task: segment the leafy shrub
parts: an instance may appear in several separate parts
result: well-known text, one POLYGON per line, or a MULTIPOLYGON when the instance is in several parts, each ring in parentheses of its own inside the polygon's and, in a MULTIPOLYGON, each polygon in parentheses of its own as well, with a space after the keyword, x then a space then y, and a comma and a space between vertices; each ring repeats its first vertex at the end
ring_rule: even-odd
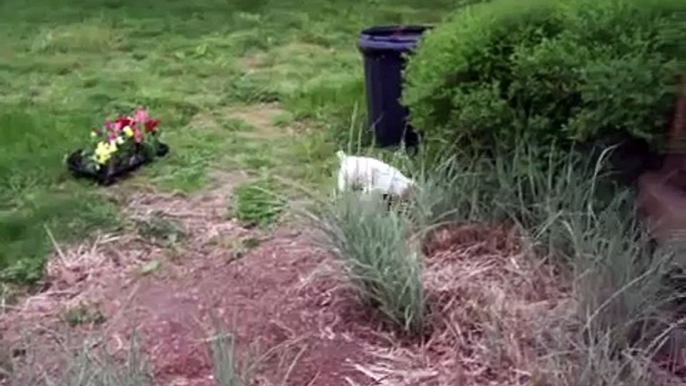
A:
POLYGON ((482 146, 491 146, 494 141, 509 143, 524 132, 542 142, 591 140, 620 132, 654 141, 658 140, 671 110, 675 94, 674 84, 684 56, 682 40, 686 30, 680 14, 686 11, 686 2, 679 0, 569 0, 559 1, 537 0, 497 0, 461 9, 442 25, 429 32, 408 64, 404 100, 412 112, 411 122, 421 130, 428 144, 482 146))

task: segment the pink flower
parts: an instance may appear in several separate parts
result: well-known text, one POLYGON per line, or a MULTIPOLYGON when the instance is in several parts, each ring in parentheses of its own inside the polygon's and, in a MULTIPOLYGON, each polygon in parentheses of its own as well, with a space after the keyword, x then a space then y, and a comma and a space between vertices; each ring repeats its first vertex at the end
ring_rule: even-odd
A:
POLYGON ((104 126, 107 131, 112 131, 110 130, 114 129, 114 125, 113 123, 109 121, 105 121, 105 122, 104 126))
POLYGON ((148 113, 144 109, 140 109, 135 112, 134 118, 135 117, 136 122, 141 124, 145 124, 149 119, 148 113))
POLYGON ((134 128, 134 139, 136 143, 141 143, 142 139, 142 134, 140 130, 136 128, 135 130, 134 128))

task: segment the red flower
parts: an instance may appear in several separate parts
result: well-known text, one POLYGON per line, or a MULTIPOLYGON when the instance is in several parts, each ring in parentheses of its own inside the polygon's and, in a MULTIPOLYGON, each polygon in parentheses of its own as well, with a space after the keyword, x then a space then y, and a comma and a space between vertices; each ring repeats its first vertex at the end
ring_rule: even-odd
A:
POLYGON ((120 131, 127 126, 133 126, 134 123, 132 119, 128 117, 119 117, 121 118, 117 119, 114 126, 115 130, 120 131))
POLYGON ((159 121, 155 120, 148 120, 145 124, 145 129, 146 133, 150 133, 155 132, 155 130, 159 123, 159 121))

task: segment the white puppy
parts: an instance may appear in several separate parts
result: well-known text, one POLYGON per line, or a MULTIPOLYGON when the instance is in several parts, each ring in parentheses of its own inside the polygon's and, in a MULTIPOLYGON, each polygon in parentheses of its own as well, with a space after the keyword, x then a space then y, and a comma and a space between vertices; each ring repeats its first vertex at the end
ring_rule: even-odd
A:
POLYGON ((392 198, 408 199, 411 193, 411 188, 415 185, 413 180, 406 177, 397 169, 383 162, 373 158, 357 156, 348 156, 344 152, 339 150, 336 154, 339 160, 339 167, 337 185, 338 191, 342 192, 350 190, 360 190, 364 193, 369 193, 376 191, 385 196, 392 198))

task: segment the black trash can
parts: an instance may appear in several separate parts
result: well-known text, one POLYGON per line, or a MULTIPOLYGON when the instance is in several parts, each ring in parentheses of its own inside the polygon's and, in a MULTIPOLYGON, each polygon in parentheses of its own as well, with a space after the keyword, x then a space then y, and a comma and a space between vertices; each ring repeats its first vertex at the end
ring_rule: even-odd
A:
POLYGON ((358 47, 363 55, 364 61, 365 84, 368 112, 369 126, 373 130, 376 144, 381 147, 396 146, 403 142, 410 147, 416 146, 418 142, 418 135, 407 122, 408 114, 407 108, 401 105, 400 101, 402 89, 402 71, 405 65, 405 55, 411 52, 416 46, 425 31, 431 27, 423 26, 382 26, 365 29, 359 36, 358 47))

